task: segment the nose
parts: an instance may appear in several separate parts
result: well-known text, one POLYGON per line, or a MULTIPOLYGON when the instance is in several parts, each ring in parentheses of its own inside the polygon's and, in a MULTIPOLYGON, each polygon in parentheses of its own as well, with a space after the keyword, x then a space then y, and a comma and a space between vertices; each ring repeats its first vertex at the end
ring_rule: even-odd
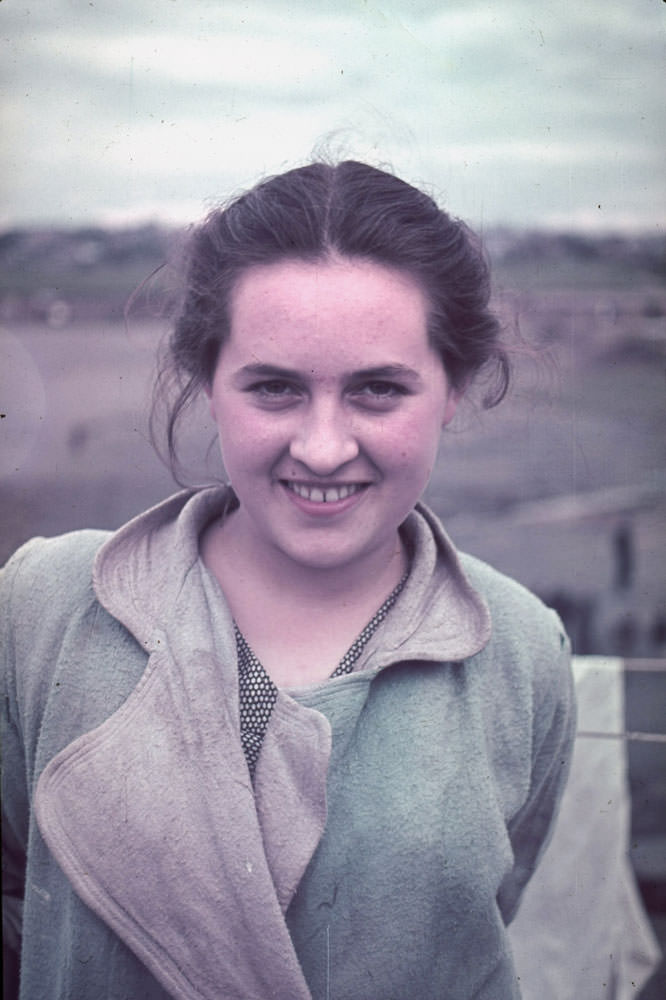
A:
POLYGON ((291 458, 303 465, 310 471, 319 476, 329 475, 357 457, 359 453, 359 446, 352 427, 349 415, 344 412, 344 408, 330 399, 311 404, 303 415, 292 437, 289 450, 291 458))

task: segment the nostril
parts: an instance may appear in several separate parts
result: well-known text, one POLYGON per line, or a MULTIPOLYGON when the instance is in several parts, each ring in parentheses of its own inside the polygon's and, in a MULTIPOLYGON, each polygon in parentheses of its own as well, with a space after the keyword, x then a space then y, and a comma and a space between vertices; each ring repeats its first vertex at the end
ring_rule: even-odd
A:
POLYGON ((309 435, 296 438, 292 441, 290 448, 290 456, 319 476, 328 475, 355 458, 359 453, 359 447, 354 438, 337 435, 309 435))

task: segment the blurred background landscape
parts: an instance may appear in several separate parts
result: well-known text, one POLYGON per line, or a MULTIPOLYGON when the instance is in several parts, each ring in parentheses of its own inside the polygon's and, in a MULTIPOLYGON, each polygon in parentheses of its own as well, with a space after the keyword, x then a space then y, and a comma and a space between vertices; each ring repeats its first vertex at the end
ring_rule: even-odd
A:
MULTIPOLYGON (((177 488, 151 447, 147 426, 156 351, 168 330, 184 227, 213 204, 264 176, 308 160, 313 151, 368 160, 422 186, 483 235, 493 269, 495 302, 516 367, 513 391, 497 409, 483 411, 481 390, 466 402, 447 431, 427 498, 457 543, 525 583, 561 612, 579 654, 619 655, 626 660, 626 729, 650 735, 666 733, 666 175, 666 110, 663 100, 666 6, 661 0, 609 0, 601 5, 419 0, 254 0, 119 0, 107 6, 80 0, 0 4, 0 33, 3 39, 0 170, 0 558, 33 534, 52 534, 86 526, 113 528, 177 488)), ((632 806, 631 858, 660 940, 666 942, 666 743, 627 740, 632 806)), ((209 482, 222 474, 215 460, 213 428, 202 406, 194 411, 182 438, 189 482, 209 482)), ((640 999, 666 996, 664 965, 640 999)))
MULTIPOLYGON (((427 497, 457 543, 523 582, 562 614, 577 653, 620 655, 640 667, 646 658, 666 660, 666 286, 666 242, 656 238, 520 232, 500 228, 485 234, 495 278, 495 305, 503 319, 514 362, 514 389, 499 407, 485 412, 478 398, 467 401, 446 433, 427 497)), ((178 283, 175 270, 183 233, 153 224, 130 229, 10 230, 0 234, 0 299, 2 478, 0 484, 2 561, 23 541, 36 534, 50 535, 86 526, 113 528, 178 488, 148 442, 148 416, 157 349, 170 328, 167 313, 178 283), (125 316, 130 291, 139 291, 125 316)), ((633 810, 632 857, 645 899, 663 937, 666 906, 666 744, 631 740, 628 751, 633 810)), ((626 729, 650 733, 665 732, 666 672, 639 669, 626 673, 626 729)), ((190 484, 213 481, 224 474, 215 460, 214 430, 204 406, 191 415, 182 448, 190 484)))
MULTIPOLYGON (((496 229, 484 234, 494 273, 495 300, 514 365, 514 385, 508 399, 495 410, 482 409, 483 387, 467 401, 446 434, 427 498, 448 525, 459 545, 485 557, 554 603, 567 622, 577 652, 643 657, 666 656, 665 490, 666 342, 666 240, 657 237, 591 236, 496 229)), ((183 232, 154 224, 134 228, 16 229, 0 233, 0 318, 5 356, 2 419, 5 504, 1 557, 38 530, 50 534, 86 524, 112 528, 176 486, 149 446, 147 420, 157 349, 169 326, 169 311, 178 286, 178 258, 183 232)), ((207 447, 215 435, 203 410, 191 420, 184 450, 190 482, 208 481, 222 475, 207 447)))
MULTIPOLYGON (((493 265, 496 308, 503 320, 514 367, 514 388, 500 408, 484 411, 481 391, 471 395, 446 433, 427 499, 445 520, 459 545, 479 554, 534 589, 561 611, 579 654, 614 654, 631 657, 666 657, 666 435, 666 240, 655 237, 587 236, 494 229, 485 235, 493 265)), ((147 417, 158 346, 169 329, 168 317, 177 288, 181 231, 153 224, 136 228, 16 229, 0 233, 0 318, 5 356, 2 416, 4 483, 2 558, 38 530, 50 534, 83 526, 113 527, 176 487, 148 444, 147 417)), ((215 435, 204 411, 193 414, 184 451, 190 482, 208 481, 222 475, 207 447, 215 435)))

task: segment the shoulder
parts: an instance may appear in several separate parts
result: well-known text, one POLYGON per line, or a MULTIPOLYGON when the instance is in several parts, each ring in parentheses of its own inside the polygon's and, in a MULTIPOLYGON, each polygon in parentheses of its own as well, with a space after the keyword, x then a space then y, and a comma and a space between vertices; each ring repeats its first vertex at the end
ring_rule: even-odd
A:
POLYGON ((66 634, 83 626, 87 620, 96 615, 98 607, 92 584, 92 567, 96 551, 108 535, 103 531, 81 531, 53 538, 34 538, 19 548, 0 572, 0 643, 4 682, 9 684, 15 672, 17 685, 30 687, 32 677, 36 686, 43 686, 52 674, 66 634))
POLYGON ((33 676, 37 685, 43 685, 55 669, 55 663, 66 633, 81 626, 86 620, 95 615, 98 607, 92 584, 92 567, 96 552, 107 536, 106 532, 85 530, 53 538, 35 538, 21 546, 0 571, 0 623, 3 675, 7 684, 16 671, 18 686, 29 684, 33 676))
POLYGON ((123 626, 103 609, 97 599, 92 582, 93 564, 98 550, 108 537, 106 532, 86 530, 48 539, 35 538, 20 548, 0 573, 0 664, 5 706, 11 724, 21 733, 28 775, 81 733, 95 727, 125 699, 143 671, 146 656, 123 626))
POLYGON ((568 640, 560 618, 554 610, 548 607, 533 593, 524 586, 476 557, 460 552, 459 557, 462 568, 471 585, 483 596, 490 610, 493 634, 496 640, 513 645, 528 645, 535 653, 539 649, 550 651, 568 648, 568 640))
POLYGON ((534 777, 548 771, 553 788, 562 788, 573 744, 576 721, 576 708, 569 639, 558 615, 524 586, 474 557, 465 554, 460 556, 462 566, 470 582, 483 596, 489 606, 492 625, 489 643, 470 662, 472 673, 479 673, 479 688, 488 742, 495 760, 499 784, 506 783, 503 792, 508 802, 513 798, 512 783, 530 759, 534 787, 543 779, 534 777))
POLYGON ((557 715, 564 727, 570 730, 575 718, 575 700, 572 675, 570 642, 559 616, 524 586, 474 557, 463 554, 460 561, 470 582, 487 601, 491 618, 491 634, 489 644, 471 659, 487 682, 484 686, 488 723, 492 729, 505 715, 517 727, 525 725, 528 717, 542 734, 548 730, 557 715))
POLYGON ((87 599, 93 600, 92 581, 92 566, 99 547, 109 536, 108 532, 93 530, 83 530, 51 538, 35 537, 20 547, 0 572, 0 598, 7 614, 10 608, 15 611, 23 609, 27 612, 32 608, 52 611, 57 607, 67 614, 87 599))

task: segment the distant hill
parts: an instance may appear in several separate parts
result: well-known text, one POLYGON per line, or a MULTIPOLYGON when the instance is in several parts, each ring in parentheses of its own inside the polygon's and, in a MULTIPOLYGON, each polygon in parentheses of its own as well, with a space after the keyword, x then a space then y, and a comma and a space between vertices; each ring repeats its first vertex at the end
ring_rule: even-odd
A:
POLYGON ((109 319, 122 317, 127 299, 158 268, 176 255, 183 236, 181 231, 154 225, 145 225, 124 229, 105 229, 97 226, 75 229, 14 229, 0 233, 0 319, 31 320, 45 319, 55 326, 63 326, 71 319, 109 319))
POLYGON ((666 276, 666 235, 586 235, 562 232, 520 231, 497 229, 484 234, 485 244, 493 265, 496 282, 514 287, 519 291, 551 289, 629 289, 646 288, 662 285, 666 276))
MULTIPOLYGON (((182 245, 186 234, 181 230, 151 224, 121 229, 90 227, 75 229, 12 229, 0 233, 0 321, 44 320, 54 326, 63 326, 72 320, 121 318, 130 295, 139 290, 132 307, 135 315, 155 314, 168 305, 177 288, 182 245)), ((649 287, 661 283, 666 275, 666 237, 590 236, 563 233, 527 232, 498 229, 484 233, 484 240, 493 266, 495 285, 523 292, 557 288, 618 288, 649 287)))

